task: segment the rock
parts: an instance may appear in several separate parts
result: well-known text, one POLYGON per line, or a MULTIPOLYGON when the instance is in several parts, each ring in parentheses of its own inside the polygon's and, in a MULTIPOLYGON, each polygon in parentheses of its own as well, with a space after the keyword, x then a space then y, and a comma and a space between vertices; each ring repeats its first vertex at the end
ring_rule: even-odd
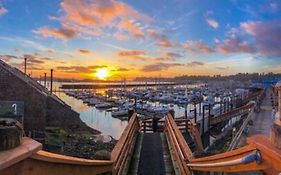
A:
POLYGON ((100 144, 104 143, 108 143, 111 142, 112 138, 111 136, 107 135, 99 135, 95 136, 94 140, 96 143, 100 143, 100 144))
POLYGON ((94 156, 95 159, 100 160, 110 160, 111 156, 111 153, 109 151, 105 150, 100 150, 96 152, 94 156))

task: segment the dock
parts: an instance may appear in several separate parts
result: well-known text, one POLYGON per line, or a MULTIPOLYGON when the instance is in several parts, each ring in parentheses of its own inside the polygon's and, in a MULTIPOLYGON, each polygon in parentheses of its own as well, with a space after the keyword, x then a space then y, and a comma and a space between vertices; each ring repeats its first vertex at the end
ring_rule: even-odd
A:
POLYGON ((75 84, 76 83, 70 84, 62 84, 60 88, 61 89, 92 89, 117 88, 125 88, 144 87, 151 87, 168 86, 183 85, 185 84, 179 83, 170 82, 164 83, 166 82, 162 82, 160 83, 130 83, 125 85, 123 84, 94 84, 96 83, 88 84, 81 84, 83 83, 75 84))

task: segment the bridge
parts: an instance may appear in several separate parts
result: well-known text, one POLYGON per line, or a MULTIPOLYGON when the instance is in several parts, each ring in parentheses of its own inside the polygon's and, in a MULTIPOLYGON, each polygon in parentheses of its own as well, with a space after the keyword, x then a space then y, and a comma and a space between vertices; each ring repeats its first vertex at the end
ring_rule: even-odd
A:
MULTIPOLYGON (((130 118, 128 124, 111 153, 110 160, 91 160, 67 156, 43 151, 41 143, 27 137, 23 137, 21 145, 13 149, 4 151, 0 151, 0 175, 8 175, 12 174, 23 175, 27 174, 32 175, 42 174, 43 175, 64 175, 68 174, 75 175, 108 173, 116 175, 127 174, 134 174, 138 175, 147 174, 174 174, 178 175, 185 174, 192 174, 200 172, 237 172, 260 171, 267 174, 277 174, 281 172, 281 147, 276 146, 276 138, 281 140, 280 133, 272 131, 272 137, 274 141, 263 135, 255 135, 247 139, 247 144, 240 148, 222 153, 209 156, 204 156, 204 146, 202 138, 203 133, 201 131, 202 124, 189 119, 181 118, 174 118, 170 113, 166 117, 158 121, 158 127, 157 132, 153 132, 151 119, 140 121, 135 112, 130 118)), ((235 145, 241 135, 244 125, 248 123, 249 119, 255 108, 258 108, 264 96, 263 90, 248 97, 247 103, 240 107, 216 116, 208 116, 207 122, 210 127, 207 129, 211 130, 221 123, 224 125, 231 119, 244 116, 246 118, 231 145, 235 145), (255 100, 255 102, 249 102, 249 100, 255 100)), ((281 130, 281 125, 275 126, 281 130)))

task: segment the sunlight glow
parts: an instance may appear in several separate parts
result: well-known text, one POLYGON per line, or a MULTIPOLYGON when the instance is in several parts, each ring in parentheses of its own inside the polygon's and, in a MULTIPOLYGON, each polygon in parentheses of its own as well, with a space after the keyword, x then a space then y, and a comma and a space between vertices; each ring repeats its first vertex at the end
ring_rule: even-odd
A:
POLYGON ((101 80, 105 80, 109 77, 110 73, 109 69, 105 68, 100 68, 96 70, 96 74, 95 74, 97 78, 101 80))

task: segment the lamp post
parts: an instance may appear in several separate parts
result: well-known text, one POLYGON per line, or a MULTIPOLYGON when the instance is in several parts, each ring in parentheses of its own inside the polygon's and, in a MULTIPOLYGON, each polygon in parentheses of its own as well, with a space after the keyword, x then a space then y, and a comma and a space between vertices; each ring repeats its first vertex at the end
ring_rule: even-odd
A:
POLYGON ((53 69, 51 69, 50 83, 50 91, 52 94, 53 88, 53 69))
POLYGON ((24 61, 24 73, 26 76, 27 66, 27 58, 25 56, 24 61))

